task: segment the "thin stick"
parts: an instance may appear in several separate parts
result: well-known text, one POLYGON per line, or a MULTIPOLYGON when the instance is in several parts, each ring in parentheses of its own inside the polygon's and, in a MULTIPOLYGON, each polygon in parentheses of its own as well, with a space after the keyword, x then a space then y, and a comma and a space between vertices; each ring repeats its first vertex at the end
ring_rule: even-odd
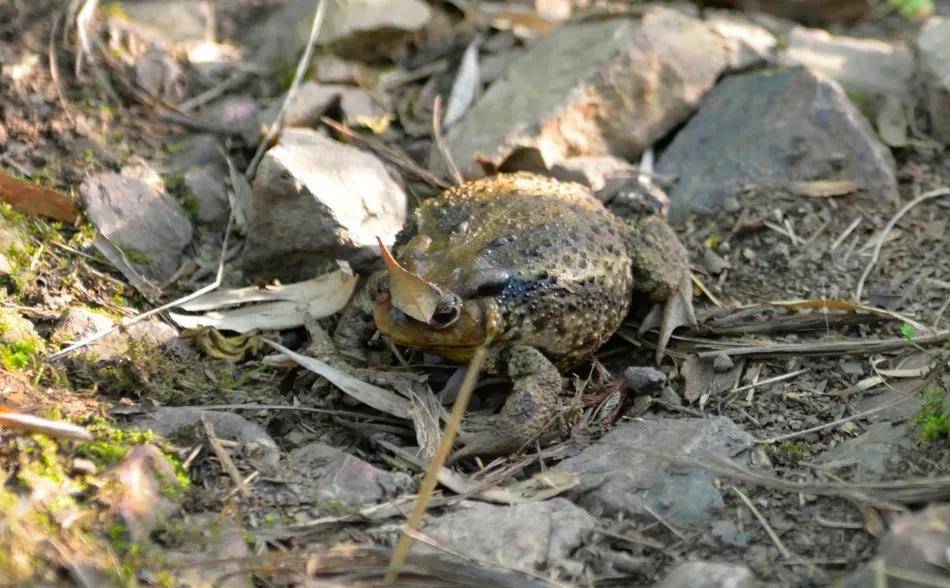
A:
POLYGON ((860 224, 862 221, 862 217, 858 215, 839 237, 835 239, 830 248, 830 251, 833 251, 843 243, 860 224))
POLYGON ((327 0, 319 0, 315 10, 313 21, 305 50, 297 65, 293 80, 282 103, 278 113, 267 134, 260 143, 254 156, 245 173, 245 178, 249 180, 254 178, 258 166, 265 152, 282 131, 285 117, 290 104, 299 90, 305 74, 309 68, 326 10, 327 0))
POLYGON ((677 529, 665 520, 665 519, 646 504, 644 504, 641 506, 663 526, 673 533, 675 536, 681 540, 685 538, 683 534, 677 529))
POLYGON ((920 345, 943 343, 950 337, 950 329, 934 331, 931 335, 916 337, 912 340, 904 338, 894 338, 863 341, 824 343, 783 344, 724 348, 710 351, 704 351, 697 354, 699 358, 711 357, 723 354, 730 356, 748 356, 767 357, 791 354, 816 355, 855 354, 887 351, 920 345))
POLYGON ((950 195, 950 188, 944 187, 924 193, 907 204, 894 215, 879 235, 873 251, 872 257, 865 268, 858 282, 853 298, 856 302, 861 300, 864 284, 867 278, 879 259, 881 249, 887 236, 899 220, 909 211, 917 205, 925 201, 935 198, 950 195))
POLYGON ((436 95, 433 107, 432 132, 435 143, 456 185, 462 184, 464 179, 455 163, 453 158, 448 148, 443 139, 441 129, 441 95, 436 95))
POLYGON ((62 17, 62 13, 57 13, 54 18, 51 28, 50 37, 48 45, 48 63, 51 79, 54 85, 61 106, 65 114, 69 120, 74 126, 77 124, 62 88, 59 72, 59 68, 56 53, 56 47, 55 42, 56 36, 62 17))
POLYGON ((736 388, 731 392, 736 393, 765 385, 779 382, 794 378, 799 375, 808 371, 808 369, 801 369, 799 370, 764 380, 752 382, 753 383, 736 388))
POLYGON ((202 416, 202 424, 209 443, 220 463, 222 468, 232 479, 235 485, 235 489, 247 496, 248 490, 240 473, 227 451, 222 444, 220 439, 216 435, 212 423, 202 416))
POLYGON ((735 486, 730 487, 746 505, 757 519, 780 552, 783 558, 789 559, 793 556, 784 545, 762 514, 745 494, 735 486))
MULTIPOLYGON (((485 358, 485 350, 483 346, 477 350, 470 361, 467 371, 454 404, 450 418, 445 427, 442 440, 425 473, 421 483, 418 496, 405 524, 405 529, 416 530, 421 522, 431 495, 438 481, 438 475, 444 464, 453 444, 463 415, 466 409, 476 382, 478 373, 485 358)), ((391 585, 395 582, 412 546, 413 538, 405 531, 398 541, 384 579, 384 585, 391 585)))
POLYGON ((94 333, 72 344, 53 354, 46 356, 45 361, 51 361, 70 353, 75 350, 88 345, 118 330, 127 328, 157 314, 199 297, 218 288, 223 280, 224 267, 229 235, 232 223, 233 215, 231 215, 223 237, 222 250, 218 265, 216 278, 212 283, 192 293, 166 304, 132 317, 123 320, 118 324, 108 329, 94 333))

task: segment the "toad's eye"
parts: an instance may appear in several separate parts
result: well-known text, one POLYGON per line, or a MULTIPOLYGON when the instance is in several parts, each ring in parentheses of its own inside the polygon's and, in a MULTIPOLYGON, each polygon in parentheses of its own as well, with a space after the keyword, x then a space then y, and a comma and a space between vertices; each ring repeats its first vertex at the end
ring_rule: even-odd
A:
POLYGON ((436 329, 443 329, 449 327, 459 319, 460 313, 459 305, 456 303, 440 303, 437 307, 428 324, 436 329))
POLYGON ((474 297, 482 297, 497 296, 503 293, 510 283, 511 279, 509 273, 503 270, 489 270, 479 274, 470 286, 474 292, 474 297))
POLYGON ((509 284, 510 279, 506 278, 502 280, 483 283, 477 288, 476 295, 482 297, 497 296, 503 293, 509 284))

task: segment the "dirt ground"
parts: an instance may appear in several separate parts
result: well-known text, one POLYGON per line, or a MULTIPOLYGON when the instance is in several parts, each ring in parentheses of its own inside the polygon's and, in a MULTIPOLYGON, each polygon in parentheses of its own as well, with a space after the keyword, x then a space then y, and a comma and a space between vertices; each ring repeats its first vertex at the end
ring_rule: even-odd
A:
MULTIPOLYGON (((784 586, 825 586, 840 582, 875 556, 890 524, 901 514, 948 498, 950 423, 934 424, 945 411, 947 339, 875 351, 860 347, 870 339, 918 340, 926 335, 911 324, 950 328, 950 198, 934 199, 910 209, 887 237, 863 288, 877 313, 792 311, 766 303, 785 300, 851 300, 882 230, 902 205, 929 190, 950 186, 950 156, 946 150, 894 149, 901 202, 809 197, 782 191, 748 195, 740 210, 722 211, 677 226, 704 292, 695 291, 700 327, 676 332, 665 367, 674 397, 622 393, 623 409, 615 422, 551 444, 543 453, 461 463, 458 470, 471 481, 509 468, 505 483, 528 479, 623 422, 723 415, 759 441, 743 455, 749 465, 738 473, 707 462, 724 503, 714 517, 735 527, 670 526, 654 519, 599 515, 598 528, 570 557, 575 574, 558 578, 542 569, 529 576, 442 553, 416 556, 414 585, 653 585, 684 560, 718 561, 747 566, 758 582, 784 586), (887 454, 882 473, 859 467, 825 468, 826 452, 860 436, 886 414, 886 422, 908 429, 887 454), (760 344, 800 346, 779 352, 729 355, 728 381, 690 357, 760 344), (842 486, 932 479, 914 499, 888 489, 861 499, 842 486), (939 366, 863 389, 880 371, 925 368, 930 361, 939 366), (820 344, 854 343, 851 353, 823 351, 820 344), (875 417, 825 425, 880 407, 875 417), (769 481, 754 480, 752 471, 768 471, 769 481), (717 259, 704 256, 714 242, 717 259)), ((37 338, 31 347, 4 351, 3 407, 81 424, 96 435, 84 443, 0 428, 0 539, 0 585, 212 585, 207 569, 233 573, 234 585, 377 585, 403 518, 312 504, 290 471, 262 472, 255 457, 234 448, 254 430, 196 423, 190 441, 128 432, 124 426, 157 406, 222 406, 265 431, 281 457, 316 440, 343 449, 382 471, 414 480, 398 494, 412 496, 421 471, 377 441, 415 443, 411 422, 374 412, 307 370, 270 365, 261 346, 218 358, 193 339, 169 352, 135 340, 108 360, 82 353, 52 362, 43 358, 67 343, 57 335, 63 313, 76 306, 94 309, 120 321, 154 306, 93 248, 95 229, 86 221, 73 226, 4 209, 3 218, 26 235, 3 282, 2 308, 32 322, 37 338), (130 470, 158 480, 128 490, 130 470), (167 520, 151 522, 149 513, 165 512, 167 520)), ((143 161, 164 170, 196 129, 172 122, 114 78, 108 90, 88 64, 77 78, 75 31, 64 31, 68 16, 59 2, 0 1, 0 68, 22 67, 22 74, 0 83, 0 171, 73 197, 87 176, 143 161)), ((634 311, 617 336, 565 380, 564 405, 584 386, 582 411, 591 411, 621 385, 626 367, 653 365, 651 336, 635 335, 642 312, 634 311)), ((221 248, 222 230, 201 226, 188 252, 190 271, 165 284, 160 302, 171 301, 211 281, 221 248)), ((276 2, 223 2, 216 15, 219 38, 236 43, 276 2)), ((892 13, 870 16, 855 26, 833 25, 834 32, 912 40, 919 25, 892 13)), ((400 376, 440 390, 453 371, 420 353, 404 350, 400 376)), ((460 53, 467 44, 434 36, 411 47, 409 58, 425 65, 429 54, 460 53)), ((257 98, 279 95, 281 74, 254 73, 244 88, 257 98)), ((222 140, 237 169, 246 169, 257 147, 231 135, 222 140)), ((429 139, 391 132, 380 137, 413 155, 425 152, 429 139)), ((300 327, 267 335, 302 353, 310 335, 300 327)), ((433 499, 432 513, 451 513, 456 494, 444 488, 433 499)), ((489 383, 472 408, 484 409, 505 387, 489 383)), ((387 346, 375 340, 377 356, 398 367, 387 346)), ((225 282, 244 286, 232 258, 225 282)), ((412 502, 382 502, 405 513, 412 502)), ((936 12, 950 15, 950 2, 937 2, 936 12)))

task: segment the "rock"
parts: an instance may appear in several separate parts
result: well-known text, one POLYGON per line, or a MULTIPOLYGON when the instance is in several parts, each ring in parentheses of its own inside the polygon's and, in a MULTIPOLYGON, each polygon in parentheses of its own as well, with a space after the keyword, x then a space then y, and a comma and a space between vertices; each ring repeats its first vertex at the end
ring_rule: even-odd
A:
MULTIPOLYGON (((397 60, 407 39, 423 28, 430 18, 431 10, 426 3, 419 0, 350 0, 329 4, 318 40, 320 45, 329 45, 335 54, 369 62, 381 58, 397 60)), ((250 34, 251 44, 257 47, 256 62, 261 62, 278 71, 287 70, 295 65, 308 39, 317 0, 291 0, 286 2, 250 34)))
POLYGON ((900 447, 913 447, 913 443, 908 437, 907 425, 903 424, 896 425, 890 422, 880 422, 872 425, 862 434, 822 453, 816 461, 821 462, 824 469, 834 470, 854 466, 857 476, 854 481, 877 481, 888 469, 889 462, 900 447))
POLYGON ((16 310, 5 308, 0 308, 0 344, 7 345, 19 343, 25 343, 36 351, 41 351, 43 347, 43 342, 36 331, 33 323, 29 320, 22 316, 16 310))
POLYGON ((141 88, 154 98, 172 103, 179 102, 185 99, 187 95, 184 71, 178 61, 167 50, 151 44, 146 50, 135 59, 134 68, 136 81, 141 88))
POLYGON ((152 0, 148 1, 122 2, 121 9, 129 19, 149 29, 154 37, 166 40, 171 43, 197 43, 204 40, 208 25, 202 3, 195 0, 152 0))
MULTIPOLYGON (((156 320, 137 323, 124 330, 111 333, 80 349, 78 353, 91 357, 97 361, 101 361, 127 357, 130 352, 130 346, 136 343, 144 344, 151 348, 169 347, 174 348, 185 343, 178 338, 178 333, 175 328, 156 320)), ((50 337, 52 341, 65 345, 95 333, 107 330, 115 325, 115 321, 107 315, 85 308, 71 308, 60 317, 50 337)))
POLYGON ((906 514, 898 518, 881 541, 878 556, 842 583, 842 588, 872 588, 880 585, 879 578, 881 568, 904 572, 903 576, 888 576, 886 582, 887 588, 915 588, 925 585, 939 586, 945 584, 950 572, 950 503, 938 503, 916 513, 906 514), (906 576, 917 577, 919 581, 912 580, 906 576))
POLYGON ((95 224, 99 231, 123 250, 131 263, 139 273, 159 282, 167 281, 178 269, 182 251, 191 242, 192 234, 192 225, 179 204, 166 194, 155 191, 142 181, 113 173, 101 173, 87 178, 80 187, 81 198, 88 218, 95 224))
POLYGON ((188 135, 178 143, 174 143, 167 170, 173 173, 184 173, 193 168, 208 165, 214 166, 223 172, 227 171, 222 155, 222 144, 217 136, 210 134, 202 133, 188 135))
POLYGON ((711 475, 704 469, 677 465, 645 453, 683 457, 705 452, 731 457, 751 445, 753 438, 727 418, 719 416, 710 418, 662 419, 622 424, 578 454, 563 461, 559 467, 579 476, 581 480, 580 487, 571 491, 577 503, 596 516, 619 513, 649 516, 644 506, 649 507, 672 523, 693 525, 708 521, 714 510, 722 506, 722 500, 711 475))
POLYGON ((680 564, 669 573, 664 580, 656 584, 656 588, 752 588, 759 585, 749 569, 744 566, 726 563, 693 561, 680 564))
POLYGON ((625 382, 629 390, 652 395, 661 392, 667 381, 666 374, 652 367, 636 366, 632 366, 625 369, 623 374, 625 382))
POLYGON ((914 57, 906 45, 879 40, 832 35, 823 30, 797 27, 788 34, 787 45, 778 55, 778 62, 785 65, 801 65, 834 79, 851 95, 857 99, 874 98, 887 95, 907 97, 911 90, 911 81, 914 74, 914 57))
POLYGON ((307 489, 297 493, 308 496, 318 503, 348 506, 364 506, 378 503, 408 491, 413 487, 413 481, 409 475, 399 472, 387 472, 341 450, 319 442, 315 442, 293 450, 288 454, 284 465, 295 474, 307 489))
POLYGON ((574 181, 589 187, 596 197, 603 202, 613 196, 636 172, 636 167, 624 160, 610 156, 583 156, 569 157, 553 165, 550 171, 550 175, 561 181, 574 181))
POLYGON ((748 68, 752 66, 773 61, 773 53, 778 44, 776 37, 767 29, 750 21, 742 15, 735 12, 720 10, 705 10, 705 21, 710 28, 726 39, 730 47, 730 69, 736 71, 748 68))
POLYGON ((229 211, 228 198, 225 175, 214 166, 207 165, 188 170, 184 176, 184 184, 190 194, 194 196, 196 203, 197 221, 219 229, 227 224, 229 211))
MULTIPOLYGON (((361 126, 372 126, 387 116, 387 109, 382 107, 365 91, 359 88, 336 84, 319 84, 313 81, 309 81, 302 84, 288 107, 285 117, 285 127, 310 127, 318 123, 322 115, 330 108, 338 105, 344 115, 344 119, 352 125, 361 126)), ((280 97, 261 116, 262 125, 269 125, 275 120, 284 98, 280 97)))
POLYGON ((137 155, 133 155, 124 163, 120 170, 120 174, 125 177, 140 180, 157 192, 166 192, 166 186, 164 181, 159 172, 155 170, 149 162, 143 158, 137 155))
POLYGON ((18 269, 18 265, 17 256, 26 250, 30 242, 27 233, 16 223, 0 215, 0 275, 10 275, 18 269))
MULTIPOLYGON (((491 85, 460 122, 447 132, 446 143, 466 178, 484 174, 476 161, 481 156, 490 164, 499 167, 517 149, 537 149, 548 167, 570 155, 613 155, 631 160, 689 116, 729 62, 729 52, 723 39, 698 20, 666 8, 651 7, 639 18, 609 18, 563 24, 536 42, 509 66, 502 78, 491 85)), ((430 152, 430 164, 437 170, 445 167, 437 150, 430 152)))
MULTIPOLYGON (((456 510, 428 521, 421 530, 442 546, 491 565, 533 573, 559 568, 582 545, 597 526, 596 519, 564 498, 555 498, 547 501, 505 506, 492 505, 475 501, 461 503, 456 510)), ((432 551, 431 547, 418 544, 417 548, 432 551)))
POLYGON ((275 443, 262 427, 234 413, 185 407, 160 407, 134 422, 132 428, 152 431, 156 434, 166 437, 185 437, 206 438, 201 422, 203 418, 212 424, 215 434, 219 438, 238 442, 237 448, 247 457, 266 467, 275 467, 281 455, 275 443))
POLYGON ((930 17, 922 28, 917 40, 917 48, 920 70, 926 89, 926 100, 929 111, 933 133, 946 144, 950 144, 950 17, 930 17))
POLYGON ((345 259, 358 268, 378 256, 376 236, 389 246, 405 223, 407 206, 406 196, 377 158, 369 153, 324 137, 311 129, 288 129, 283 133, 279 143, 265 155, 255 177, 247 241, 242 265, 246 274, 267 279, 275 277, 287 281, 308 279, 319 272, 320 265, 335 259, 345 259))
POLYGON ((257 101, 249 96, 237 95, 224 97, 201 111, 197 119, 213 128, 223 130, 241 137, 249 145, 256 146, 262 135, 262 129, 260 123, 260 111, 257 101))
POLYGON ((707 95, 700 110, 678 134, 658 162, 657 172, 677 176, 678 180, 670 193, 671 219, 680 222, 690 213, 708 214, 718 210, 730 196, 739 199, 751 189, 772 190, 785 186, 791 181, 830 180, 856 180, 861 182, 865 197, 876 202, 897 199, 894 159, 888 149, 878 141, 866 119, 849 100, 836 82, 799 66, 779 71, 744 74, 726 79, 707 95))

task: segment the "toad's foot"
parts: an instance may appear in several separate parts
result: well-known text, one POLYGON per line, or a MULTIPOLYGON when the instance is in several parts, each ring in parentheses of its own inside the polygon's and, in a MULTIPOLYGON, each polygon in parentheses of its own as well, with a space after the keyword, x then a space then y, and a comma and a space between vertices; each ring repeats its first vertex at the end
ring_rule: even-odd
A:
POLYGON ((680 326, 695 326, 696 322, 692 304, 692 276, 689 265, 687 252, 671 227, 661 220, 650 218, 642 221, 633 228, 629 244, 635 288, 650 295, 657 303, 642 323, 640 329, 641 334, 654 327, 659 328, 656 358, 657 363, 661 362, 673 330, 680 326))
POLYGON ((555 366, 537 349, 525 346, 516 346, 511 349, 507 365, 507 374, 513 382, 513 389, 500 413, 479 428, 474 420, 466 421, 470 429, 460 433, 459 438, 461 447, 449 457, 448 462, 453 462, 462 457, 472 455, 495 455, 511 453, 517 451, 538 437, 547 426, 552 426, 557 400, 561 387, 561 378, 555 366))
POLYGON ((696 326, 696 320, 692 303, 692 279, 688 272, 683 276, 677 292, 668 298, 661 304, 655 304, 641 325, 639 331, 641 335, 650 329, 658 327, 659 333, 656 351, 656 364, 661 363, 667 346, 673 331, 680 326, 696 326))

